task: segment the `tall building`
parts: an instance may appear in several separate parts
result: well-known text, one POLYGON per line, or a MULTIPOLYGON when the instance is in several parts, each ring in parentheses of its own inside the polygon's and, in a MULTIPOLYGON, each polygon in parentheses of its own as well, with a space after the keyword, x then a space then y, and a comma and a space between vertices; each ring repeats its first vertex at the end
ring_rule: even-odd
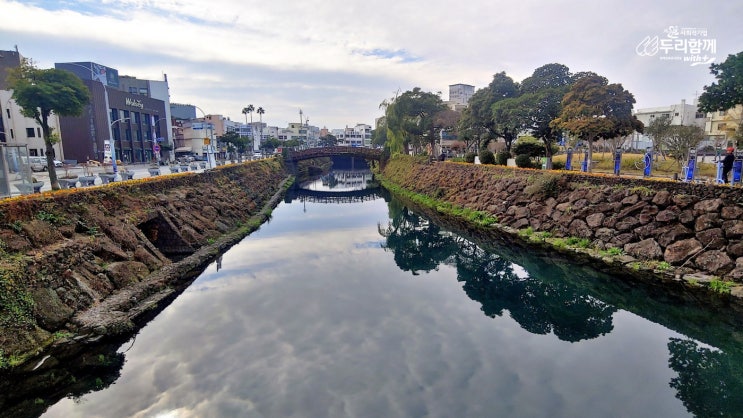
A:
POLYGON ((447 105, 453 110, 461 110, 467 106, 469 100, 475 92, 475 87, 471 85, 463 84, 454 84, 449 86, 449 99, 447 105))
POLYGON ((170 154, 161 154, 163 145, 173 148, 171 136, 170 107, 167 98, 167 79, 161 83, 124 76, 120 78, 116 69, 91 62, 55 63, 55 68, 68 70, 77 75, 89 89, 91 94, 91 101, 80 117, 60 117, 60 129, 66 158, 81 161, 93 160, 104 161, 110 157, 110 149, 114 150, 117 159, 127 163, 139 163, 150 162, 165 156, 165 160, 171 158, 170 154), (120 89, 125 85, 126 91, 120 89))

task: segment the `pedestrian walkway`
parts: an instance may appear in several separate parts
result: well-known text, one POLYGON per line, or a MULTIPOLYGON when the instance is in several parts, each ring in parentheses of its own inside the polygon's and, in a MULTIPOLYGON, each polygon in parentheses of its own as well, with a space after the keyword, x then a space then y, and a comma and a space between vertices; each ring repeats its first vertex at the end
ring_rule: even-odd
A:
MULTIPOLYGON (((107 174, 107 169, 110 173, 110 167, 94 166, 83 167, 81 164, 67 169, 63 168, 56 168, 56 171, 58 179, 68 174, 78 176, 78 180, 73 187, 85 187, 96 186, 108 183, 108 177, 112 176, 107 174), (86 186, 85 183, 89 183, 90 180, 80 180, 81 177, 88 177, 91 172, 93 178, 91 186, 86 186)), ((118 165, 119 174, 123 177, 125 172, 133 173, 131 179, 139 179, 153 177, 149 170, 153 168, 158 168, 161 175, 166 175, 173 174, 169 165, 159 166, 153 166, 149 164, 131 164, 127 165, 118 165)), ((202 167, 201 162, 176 165, 178 173, 186 172, 201 173, 210 167, 202 167)), ((45 171, 41 172, 32 172, 32 176, 36 181, 44 183, 40 190, 42 192, 51 190, 51 185, 48 172, 45 171)), ((18 185, 22 184, 21 177, 11 173, 10 178, 11 197, 21 195, 18 185)))

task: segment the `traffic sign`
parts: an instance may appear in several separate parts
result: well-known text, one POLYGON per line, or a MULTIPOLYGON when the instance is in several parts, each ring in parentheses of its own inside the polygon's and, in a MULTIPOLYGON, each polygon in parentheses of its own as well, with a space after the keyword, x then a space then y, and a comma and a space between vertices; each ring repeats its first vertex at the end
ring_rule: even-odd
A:
POLYGON ((153 147, 154 152, 159 152, 161 149, 160 145, 156 144, 153 147))

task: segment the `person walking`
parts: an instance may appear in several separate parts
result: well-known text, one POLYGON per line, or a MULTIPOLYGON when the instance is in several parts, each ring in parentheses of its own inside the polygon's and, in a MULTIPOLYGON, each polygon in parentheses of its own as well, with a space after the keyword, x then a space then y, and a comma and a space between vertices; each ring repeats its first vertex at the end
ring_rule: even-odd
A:
POLYGON ((727 183, 729 182, 728 178, 729 174, 732 169, 735 158, 733 154, 734 148, 732 147, 728 147, 726 156, 722 160, 723 169, 722 174, 723 183, 727 183))

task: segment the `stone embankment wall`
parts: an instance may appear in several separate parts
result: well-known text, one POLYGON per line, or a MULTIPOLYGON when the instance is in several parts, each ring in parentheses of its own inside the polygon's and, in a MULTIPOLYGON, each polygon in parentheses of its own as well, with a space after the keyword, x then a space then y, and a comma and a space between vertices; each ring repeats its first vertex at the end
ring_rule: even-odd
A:
POLYGON ((153 295, 172 287, 181 275, 207 261, 209 257, 235 242, 258 226, 267 216, 263 211, 279 195, 287 175, 280 161, 263 160, 237 165, 225 166, 199 174, 187 173, 123 182, 100 187, 61 191, 0 201, 0 357, 6 363, 13 358, 17 361, 59 338, 91 331, 99 336, 120 332, 131 325, 126 318, 111 321, 111 313, 141 310, 153 295))
POLYGON ((488 212, 496 217, 500 225, 518 230, 548 231, 553 237, 575 237, 588 239, 596 249, 619 248, 631 258, 653 264, 664 263, 678 277, 694 273, 695 277, 743 282, 743 189, 712 185, 650 180, 554 171, 544 171, 455 163, 416 163, 410 157, 393 158, 384 169, 384 177, 404 189, 475 210, 488 212))

